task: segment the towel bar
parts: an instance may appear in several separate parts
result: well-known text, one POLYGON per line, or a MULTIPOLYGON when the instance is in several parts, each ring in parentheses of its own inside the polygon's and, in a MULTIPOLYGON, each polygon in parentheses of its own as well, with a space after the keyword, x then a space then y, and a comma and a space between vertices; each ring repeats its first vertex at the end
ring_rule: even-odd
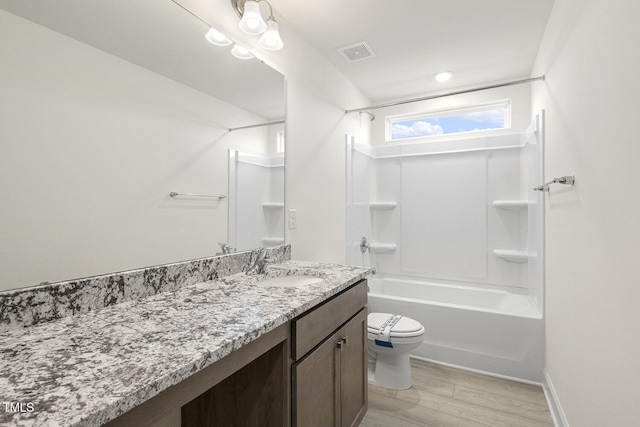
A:
POLYGON ((219 200, 224 199, 228 196, 224 195, 208 195, 202 194, 186 193, 170 192, 169 195, 173 198, 180 196, 192 197, 213 198, 215 198, 219 200))

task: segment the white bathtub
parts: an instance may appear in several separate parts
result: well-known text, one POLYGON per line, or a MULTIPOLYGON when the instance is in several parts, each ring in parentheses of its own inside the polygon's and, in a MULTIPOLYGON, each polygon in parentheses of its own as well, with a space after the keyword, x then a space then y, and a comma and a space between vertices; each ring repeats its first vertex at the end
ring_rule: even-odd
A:
POLYGON ((532 382, 543 382, 543 317, 530 297, 497 290, 475 288, 401 279, 381 278, 373 276, 369 278, 369 312, 386 312, 405 315, 422 323, 425 328, 425 342, 411 354, 418 358, 532 382))

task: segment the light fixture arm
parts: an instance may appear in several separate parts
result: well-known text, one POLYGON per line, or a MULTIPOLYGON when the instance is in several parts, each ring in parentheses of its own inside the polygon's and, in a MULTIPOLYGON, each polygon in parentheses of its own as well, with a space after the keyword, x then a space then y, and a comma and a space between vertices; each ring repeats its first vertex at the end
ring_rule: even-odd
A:
MULTIPOLYGON (((236 14, 240 19, 243 17, 244 11, 244 7, 246 0, 231 0, 232 7, 236 14)), ((254 0, 258 3, 262 3, 262 2, 266 3, 269 7, 269 16, 266 20, 275 20, 273 13, 273 9, 270 3, 266 0, 254 0)))
POLYGON ((267 4, 269 7, 269 15, 267 19, 268 20, 274 20, 275 22, 275 19, 273 15, 273 9, 271 5, 268 1, 264 0, 258 0, 259 2, 263 2, 267 4))
POLYGON ((244 4, 246 0, 231 0, 232 7, 238 17, 241 19, 243 15, 244 11, 244 4))

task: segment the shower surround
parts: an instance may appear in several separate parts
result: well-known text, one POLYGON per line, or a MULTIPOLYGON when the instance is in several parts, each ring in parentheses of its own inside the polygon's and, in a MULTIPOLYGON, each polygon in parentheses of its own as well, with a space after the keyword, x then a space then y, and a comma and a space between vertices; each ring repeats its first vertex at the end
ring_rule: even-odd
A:
POLYGON ((368 309, 406 315, 420 321, 426 328, 425 341, 412 355, 419 358, 534 382, 542 381, 543 353, 543 196, 532 188, 542 183, 544 113, 539 113, 525 133, 437 142, 374 147, 358 143, 347 136, 347 261, 351 264, 375 267, 379 276, 371 281, 368 309), (370 243, 370 250, 363 255, 358 244, 364 235, 370 243))

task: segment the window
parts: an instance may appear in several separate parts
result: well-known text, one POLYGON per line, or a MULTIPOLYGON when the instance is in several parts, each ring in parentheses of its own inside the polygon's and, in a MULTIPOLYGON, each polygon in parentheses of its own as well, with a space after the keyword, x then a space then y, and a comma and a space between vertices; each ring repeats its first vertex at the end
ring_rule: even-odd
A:
POLYGON ((395 141, 414 138, 432 137, 453 134, 467 133, 510 128, 510 101, 503 102, 436 112, 391 117, 387 118, 387 141, 395 141))

